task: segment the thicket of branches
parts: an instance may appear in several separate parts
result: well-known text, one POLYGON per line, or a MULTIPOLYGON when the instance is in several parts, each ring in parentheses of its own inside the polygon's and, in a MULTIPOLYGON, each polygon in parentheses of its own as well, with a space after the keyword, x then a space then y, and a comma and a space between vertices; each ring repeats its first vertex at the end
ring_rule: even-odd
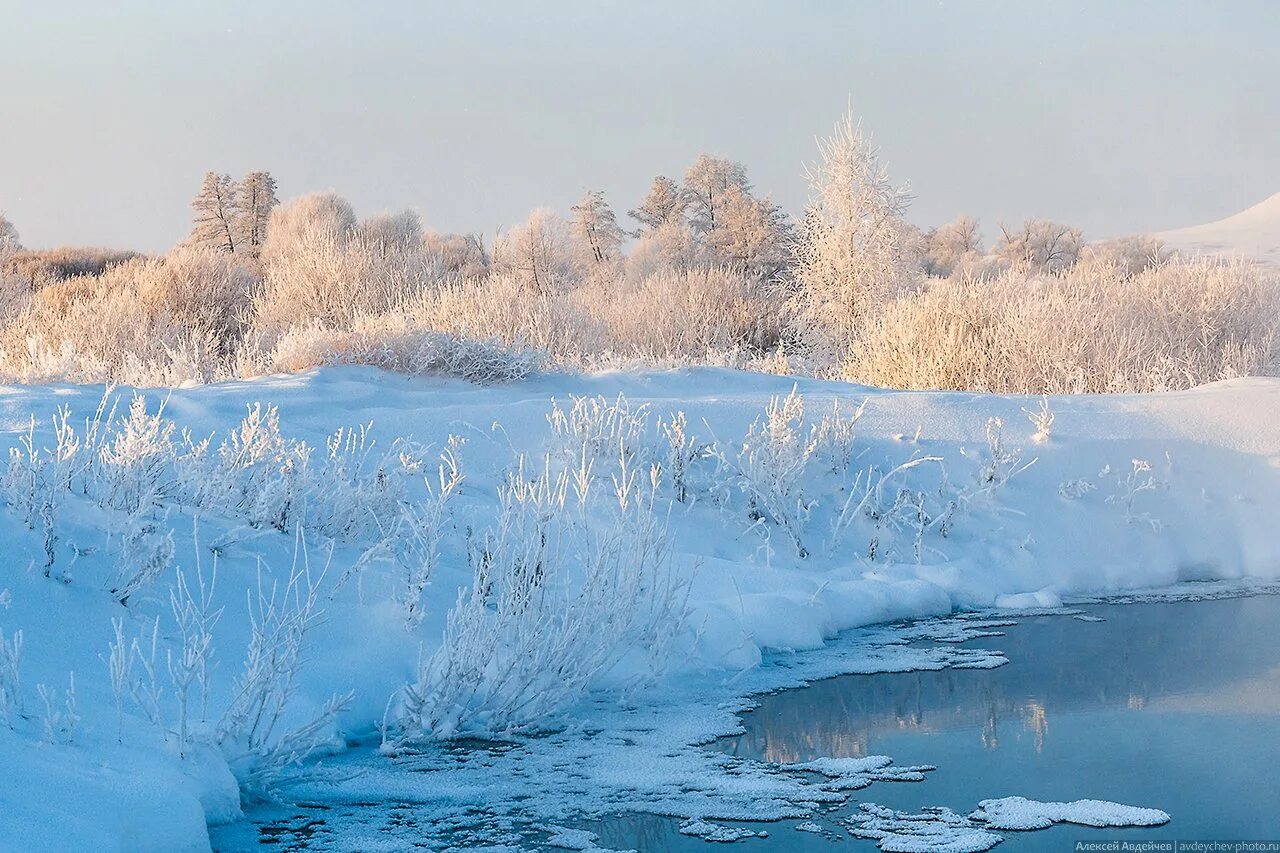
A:
POLYGON ((1240 263, 1178 257, 1148 237, 1088 244, 1079 229, 1042 219, 1001 227, 993 245, 985 247, 978 221, 967 217, 924 231, 904 220, 910 194, 892 181, 871 140, 849 116, 818 144, 819 160, 807 170, 811 200, 798 222, 754 190, 741 163, 702 154, 678 181, 660 175, 623 223, 600 191, 589 191, 564 217, 544 208, 496 236, 430 233, 411 210, 362 218, 335 193, 306 195, 280 206, 270 174, 206 175, 195 201, 191 237, 172 252, 156 259, 102 250, 25 251, 12 224, 0 218, 0 377, 12 381, 114 381, 163 385, 352 363, 484 381, 511 381, 539 369, 578 369, 621 364, 673 365, 707 363, 836 376, 888 386, 1017 392, 1150 391, 1273 369, 1277 335, 1277 285, 1262 270, 1240 263))

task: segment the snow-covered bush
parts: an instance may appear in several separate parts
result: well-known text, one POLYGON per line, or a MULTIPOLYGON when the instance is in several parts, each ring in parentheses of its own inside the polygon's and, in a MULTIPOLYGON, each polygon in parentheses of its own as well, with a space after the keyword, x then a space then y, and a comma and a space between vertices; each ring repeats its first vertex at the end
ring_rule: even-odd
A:
POLYGON ((446 534, 452 502, 460 490, 465 477, 462 471, 460 452, 463 441, 455 436, 451 436, 441 454, 434 485, 428 477, 426 499, 416 505, 410 504, 402 508, 398 524, 392 527, 391 536, 400 544, 395 553, 404 573, 404 585, 400 601, 404 609, 406 626, 411 629, 419 626, 425 614, 426 606, 424 595, 439 558, 442 543, 446 534))
POLYGON ((737 452, 721 456, 732 474, 734 484, 747 497, 749 518, 755 522, 767 521, 777 526, 791 538, 800 557, 809 554, 804 541, 804 529, 811 501, 804 493, 805 474, 817 447, 812 430, 806 429, 804 399, 794 390, 784 398, 773 398, 762 416, 753 421, 737 452))
POLYGON ((23 640, 23 633, 19 630, 7 638, 0 630, 0 722, 11 728, 14 723, 14 717, 22 713, 21 674, 21 664, 23 640))
POLYGON ((299 536, 294 563, 283 584, 267 580, 260 569, 256 593, 249 598, 250 637, 241 672, 234 681, 232 698, 217 724, 216 737, 245 795, 268 800, 303 759, 330 739, 334 720, 348 704, 350 696, 335 696, 307 723, 282 731, 282 719, 296 696, 303 665, 307 638, 324 617, 320 592, 325 572, 313 574, 305 544, 299 536))
POLYGON ((847 415, 836 401, 831 412, 815 421, 807 418, 804 398, 794 389, 784 398, 773 397, 765 410, 750 426, 740 445, 715 451, 734 488, 746 498, 748 519, 757 524, 766 522, 782 530, 792 541, 798 555, 803 558, 809 554, 805 529, 816 497, 805 492, 817 477, 825 473, 844 475, 853 459, 855 426, 865 410, 861 406, 847 415))
POLYGON ((1056 419, 1055 413, 1051 410, 1047 396, 1041 396, 1038 408, 1034 410, 1022 409, 1036 430, 1032 437, 1033 441, 1041 444, 1051 437, 1053 425, 1056 419))
POLYGON ((1265 371, 1280 331, 1280 286, 1261 269, 1247 263, 1198 258, 1172 261, 1134 273, 1111 263, 1082 262, 1056 275, 1011 270, 991 280, 933 280, 927 289, 892 300, 868 319, 855 344, 846 350, 840 373, 850 380, 888 387, 971 390, 1027 394, 1145 392, 1186 388, 1202 383, 1265 371))
POLYGON ((601 335, 597 345, 614 353, 638 358, 679 362, 700 362, 712 352, 738 350, 762 353, 776 346, 783 334, 784 305, 781 296, 743 274, 716 267, 700 267, 684 270, 662 269, 633 284, 612 281, 591 283, 573 293, 572 304, 601 335))
POLYGON ((226 254, 185 247, 160 258, 134 259, 112 267, 100 275, 72 278, 48 285, 33 294, 27 307, 0 330, 0 374, 17 381, 129 381, 133 384, 177 385, 185 381, 209 381, 229 375, 244 329, 243 318, 257 280, 251 271, 226 254))
MULTIPOLYGON (((1114 503, 1121 507, 1126 524, 1138 522, 1146 525, 1157 531, 1162 527, 1161 522, 1147 513, 1135 512, 1135 502, 1140 495, 1166 488, 1167 482, 1156 478, 1151 461, 1135 458, 1131 460, 1130 468, 1116 476, 1115 489, 1114 493, 1106 498, 1107 503, 1114 503)), ((1111 472, 1103 471, 1104 475, 1111 472)))
POLYGON ((69 676, 68 688, 60 694, 56 688, 51 688, 42 683, 36 687, 43 709, 40 719, 43 742, 47 744, 64 744, 72 742, 80 722, 75 686, 75 676, 73 671, 69 676))
POLYGON ((582 695, 586 688, 637 649, 648 649, 650 668, 659 670, 684 617, 684 592, 670 566, 665 530, 656 509, 657 472, 651 470, 648 481, 623 458, 611 485, 598 494, 585 483, 570 488, 569 472, 552 473, 549 460, 543 471, 531 476, 521 466, 501 488, 497 520, 470 540, 469 557, 475 580, 459 592, 438 651, 423 660, 415 683, 406 685, 385 734, 385 749, 392 750, 417 740, 465 735, 496 736, 539 727, 582 695))
POLYGON ((554 399, 546 418, 551 431, 549 451, 553 460, 573 466, 583 463, 624 459, 630 462, 643 464, 649 461, 648 425, 650 413, 647 404, 632 406, 622 394, 611 402, 602 396, 592 397, 571 396, 569 408, 565 409, 554 399))
POLYGON ((471 339, 421 326, 411 313, 393 312, 388 314, 359 318, 351 329, 334 329, 316 325, 296 327, 282 334, 270 357, 274 370, 296 371, 324 365, 363 364, 416 376, 429 375, 459 378, 479 384, 491 384, 518 381, 539 369, 543 360, 538 352, 505 345, 497 341, 471 339))
MULTIPOLYGON (((275 210, 264 251, 264 284, 254 300, 254 332, 270 347, 292 328, 317 324, 338 329, 349 329, 362 317, 382 314, 415 297, 432 283, 433 263, 423 250, 420 228, 416 239, 405 239, 403 232, 388 238, 387 225, 379 220, 357 225, 348 205, 341 216, 297 210, 320 202, 310 195, 275 210)), ((346 205, 339 198, 334 204, 346 205)))

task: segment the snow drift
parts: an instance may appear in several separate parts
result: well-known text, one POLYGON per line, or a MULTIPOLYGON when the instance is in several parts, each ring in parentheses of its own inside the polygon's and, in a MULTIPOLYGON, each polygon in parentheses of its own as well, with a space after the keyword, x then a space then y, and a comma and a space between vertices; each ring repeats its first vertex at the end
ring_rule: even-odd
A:
POLYGON ((1268 266, 1280 268, 1280 192, 1247 209, 1215 222, 1163 232, 1155 235, 1170 247, 1191 254, 1209 254, 1245 258, 1268 266))

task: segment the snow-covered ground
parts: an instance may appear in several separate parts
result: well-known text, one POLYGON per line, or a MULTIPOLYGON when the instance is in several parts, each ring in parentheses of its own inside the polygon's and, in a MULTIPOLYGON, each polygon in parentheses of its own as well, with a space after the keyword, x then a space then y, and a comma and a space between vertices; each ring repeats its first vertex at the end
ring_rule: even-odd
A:
POLYGON ((1191 254, 1207 254, 1250 259, 1269 266, 1280 267, 1280 192, 1245 210, 1214 222, 1154 234, 1171 248, 1191 254))
MULTIPOLYGON (((423 732, 402 725, 409 718, 462 734, 575 720, 579 708, 616 704, 615 689, 633 709, 682 685, 743 681, 768 649, 817 649, 842 629, 971 609, 1056 606, 1064 596, 1116 594, 1188 581, 1280 578, 1280 379, 1241 379, 1170 395, 1065 397, 1042 400, 961 393, 910 393, 715 369, 541 377, 498 389, 342 367, 293 376, 143 394, 194 443, 213 433, 212 451, 184 454, 178 430, 166 439, 175 449, 152 454, 167 426, 141 417, 92 438, 84 426, 103 398, 100 386, 0 388, 0 430, 14 452, 0 510, 0 637, 0 838, 16 849, 199 850, 209 847, 206 824, 236 818, 248 793, 276 791, 289 775, 271 772, 280 732, 307 723, 331 696, 351 694, 334 716, 344 736, 371 738, 384 718, 401 726, 393 740, 401 756, 423 732), (523 484, 563 485, 574 520, 537 574, 563 584, 561 604, 538 602, 560 647, 601 665, 564 676, 591 690, 586 699, 549 702, 546 689, 520 694, 520 705, 544 708, 546 720, 520 718, 495 681, 504 650, 477 668, 461 652, 420 670, 438 649, 454 604, 453 635, 494 618, 492 601, 465 609, 475 562, 501 561, 498 493, 524 456, 523 484), (306 557, 316 596, 292 688, 269 700, 283 708, 273 735, 251 734, 241 705, 257 670, 242 663, 255 631, 291 608, 269 597, 306 557), (644 586, 584 583, 583 543, 599 543, 618 503, 650 505, 671 560, 649 560, 644 586), (251 404, 279 407, 278 459, 302 458, 293 438, 318 449, 285 480, 243 464, 243 449, 264 435, 240 425, 251 404), (33 465, 22 444, 34 417, 33 447, 55 447, 54 414, 65 405, 82 450, 33 465), (411 682, 430 693, 463 670, 482 683, 413 717, 401 688, 411 682), (120 603, 121 576, 161 552, 171 530, 174 560, 120 603), (184 657, 179 616, 219 613, 202 654, 184 657), (112 644, 128 653, 138 639, 119 700, 111 687, 112 644), (442 487, 436 458, 451 448, 460 460, 461 484, 442 487), (371 422, 370 440, 325 444, 335 430, 371 422), (185 672, 190 683, 184 736, 177 698, 185 672), (22 632, 19 679, 3 665, 22 632), (659 589, 673 590, 682 607, 654 608, 659 589), (596 649, 586 636, 610 636, 627 648, 596 649), (137 492, 151 480, 165 484, 158 494, 137 492), (405 545, 406 517, 421 534, 405 545), (672 437, 678 411, 688 440, 672 437), (574 408, 570 395, 604 399, 574 408), (618 628, 626 610, 646 614, 618 628), (633 596, 615 610, 608 596, 633 596)), ((505 628, 530 656, 564 663, 520 631, 518 620, 505 628)), ((641 556, 614 550, 604 562, 616 567, 641 556)), ((132 392, 116 389, 122 423, 132 392)), ((484 801, 483 792, 458 790, 456 799, 484 801)), ((1069 812, 1050 803, 1051 821, 1069 812)))

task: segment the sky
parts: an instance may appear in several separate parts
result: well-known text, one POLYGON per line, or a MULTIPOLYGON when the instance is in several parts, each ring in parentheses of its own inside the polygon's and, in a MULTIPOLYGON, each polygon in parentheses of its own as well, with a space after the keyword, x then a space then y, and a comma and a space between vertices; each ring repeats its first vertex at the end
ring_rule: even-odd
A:
POLYGON ((434 230, 495 232, 543 205, 564 212, 587 189, 602 189, 619 213, 637 205, 654 174, 677 176, 703 151, 744 162, 755 187, 795 214, 808 198, 802 167, 816 155, 814 141, 849 107, 874 136, 892 176, 915 194, 909 218, 923 226, 975 214, 989 241, 1002 223, 1040 215, 1077 225, 1095 239, 1190 225, 1232 214, 1280 190, 1280 2, 1114 0, 943 2, 825 0, 446 2, 136 2, 132 0, 0 0, 0 208, 30 246, 99 245, 159 252, 186 236, 190 202, 205 172, 272 171, 283 199, 316 190, 338 190, 363 214, 411 208, 434 230))

